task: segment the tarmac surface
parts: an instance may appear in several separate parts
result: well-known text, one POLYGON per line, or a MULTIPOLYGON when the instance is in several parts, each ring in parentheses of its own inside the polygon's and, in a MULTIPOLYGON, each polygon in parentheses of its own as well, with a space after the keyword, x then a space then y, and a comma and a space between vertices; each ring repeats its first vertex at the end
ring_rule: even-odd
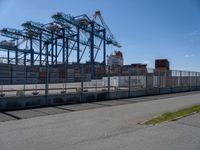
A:
POLYGON ((151 126, 139 125, 137 124, 165 112, 172 111, 186 107, 200 104, 200 92, 190 92, 188 93, 184 93, 136 98, 110 101, 106 101, 87 104, 69 105, 45 108, 39 108, 35 109, 4 112, 0 113, 0 150, 80 150, 130 150, 134 149, 139 150, 200 150, 200 113, 174 122, 167 123, 156 126, 151 126))

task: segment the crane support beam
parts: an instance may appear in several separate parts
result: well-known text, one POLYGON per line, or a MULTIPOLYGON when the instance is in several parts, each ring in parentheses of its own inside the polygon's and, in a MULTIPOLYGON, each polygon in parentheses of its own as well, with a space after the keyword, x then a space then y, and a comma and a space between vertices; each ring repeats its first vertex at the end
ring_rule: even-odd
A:
POLYGON ((94 62, 95 64, 94 59, 94 22, 91 22, 91 27, 92 31, 91 29, 90 40, 91 40, 90 43, 91 47, 90 48, 90 55, 91 69, 92 79, 94 76, 94 62))

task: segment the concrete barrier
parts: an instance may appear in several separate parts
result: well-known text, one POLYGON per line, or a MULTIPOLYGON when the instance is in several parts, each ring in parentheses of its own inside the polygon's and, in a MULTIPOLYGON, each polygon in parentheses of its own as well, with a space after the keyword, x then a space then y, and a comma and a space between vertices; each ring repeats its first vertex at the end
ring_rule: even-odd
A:
POLYGON ((197 90, 197 86, 192 86, 191 85, 190 90, 193 91, 197 90))
POLYGON ((162 89, 157 88, 149 89, 143 89, 135 91, 122 90, 120 91, 113 91, 109 93, 107 91, 97 92, 85 92, 81 94, 81 93, 62 94, 56 95, 48 95, 48 97, 42 96, 35 96, 15 97, 8 97, 0 98, 0 111, 7 110, 21 109, 28 108, 33 108, 47 106, 51 106, 69 104, 73 104, 87 102, 91 102, 107 100, 118 99, 129 98, 134 97, 138 97, 150 95, 157 95, 162 94, 175 93, 192 90, 200 90, 200 86, 197 87, 191 87, 193 88, 187 87, 166 88, 160 88, 162 89))
POLYGON ((178 93, 182 91, 181 87, 173 87, 172 89, 171 87, 171 92, 174 93, 178 93))
POLYGON ((0 109, 1 111, 4 107, 5 109, 5 100, 1 98, 0 99, 0 109))
POLYGON ((170 94, 171 92, 171 88, 161 88, 160 90, 160 94, 170 94))
POLYGON ((139 97, 147 95, 146 94, 146 90, 138 90, 136 91, 130 91, 130 97, 139 97))
POLYGON ((129 92, 127 91, 116 91, 114 92, 110 92, 109 95, 109 99, 115 99, 128 98, 129 96, 129 92))
POLYGON ((147 89, 146 91, 146 95, 156 95, 160 94, 160 89, 158 88, 154 88, 150 89, 147 89))
POLYGON ((188 86, 183 86, 182 88, 181 86, 181 91, 184 92, 190 91, 190 87, 188 86))

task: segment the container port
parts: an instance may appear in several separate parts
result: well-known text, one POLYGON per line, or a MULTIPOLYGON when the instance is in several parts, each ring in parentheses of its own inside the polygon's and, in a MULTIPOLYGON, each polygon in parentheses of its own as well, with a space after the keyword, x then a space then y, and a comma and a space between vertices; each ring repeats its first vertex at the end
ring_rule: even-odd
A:
POLYGON ((125 65, 124 60, 123 51, 119 50, 122 46, 116 39, 105 22, 100 11, 96 11, 93 18, 91 18, 84 14, 79 16, 74 16, 60 12, 52 15, 52 22, 42 24, 38 22, 28 21, 22 24, 22 29, 4 28, 0 30, 0 36, 7 39, 0 42, 1 63, 0 64, 0 98, 6 100, 11 99, 15 101, 12 104, 8 101, 0 103, 0 109, 22 108, 32 106, 54 105, 54 101, 57 104, 69 103, 75 99, 79 102, 85 102, 90 101, 130 97, 145 95, 179 92, 193 90, 198 90, 200 86, 200 72, 194 72, 170 70, 170 62, 166 59, 159 59, 155 60, 155 69, 148 68, 147 64, 140 63, 125 65), (38 101, 32 101, 31 104, 21 104, 20 98, 28 98, 28 100, 37 99, 38 101), (112 53, 107 52, 108 45, 117 50, 112 53), (96 21, 100 18, 101 22, 96 21), (53 96, 53 103, 51 99, 53 96))

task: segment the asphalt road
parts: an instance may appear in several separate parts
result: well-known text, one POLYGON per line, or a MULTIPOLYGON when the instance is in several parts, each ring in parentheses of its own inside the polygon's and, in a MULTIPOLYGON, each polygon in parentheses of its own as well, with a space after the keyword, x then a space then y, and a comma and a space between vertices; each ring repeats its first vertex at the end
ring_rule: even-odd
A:
MULTIPOLYGON (((139 99, 130 99, 124 100, 123 106, 116 101, 113 101, 113 106, 109 107, 104 103, 99 102, 83 106, 87 107, 86 111, 80 104, 78 111, 72 109, 75 107, 65 106, 60 106, 58 113, 57 108, 33 110, 34 112, 38 112, 34 118, 30 118, 31 113, 32 110, 8 112, 0 114, 0 118, 4 118, 5 120, 9 117, 13 118, 15 115, 20 117, 18 119, 25 118, 22 120, 11 120, 7 122, 0 122, 0 150, 80 150, 130 150, 134 149, 139 150, 186 150, 200 150, 200 115, 198 114, 178 121, 160 125, 158 126, 148 126, 138 125, 138 123, 164 112, 172 111, 189 106, 200 104, 200 94, 197 93, 192 95, 188 93, 183 96, 168 98, 163 98, 161 97, 155 101, 149 101, 149 99, 144 98, 142 103, 129 103, 132 101, 139 101, 139 99), (57 112, 58 115, 51 115, 52 112, 57 112)), ((152 96, 150 100, 156 99, 157 98, 152 96)), ((107 102, 108 106, 111 102, 107 102)))

